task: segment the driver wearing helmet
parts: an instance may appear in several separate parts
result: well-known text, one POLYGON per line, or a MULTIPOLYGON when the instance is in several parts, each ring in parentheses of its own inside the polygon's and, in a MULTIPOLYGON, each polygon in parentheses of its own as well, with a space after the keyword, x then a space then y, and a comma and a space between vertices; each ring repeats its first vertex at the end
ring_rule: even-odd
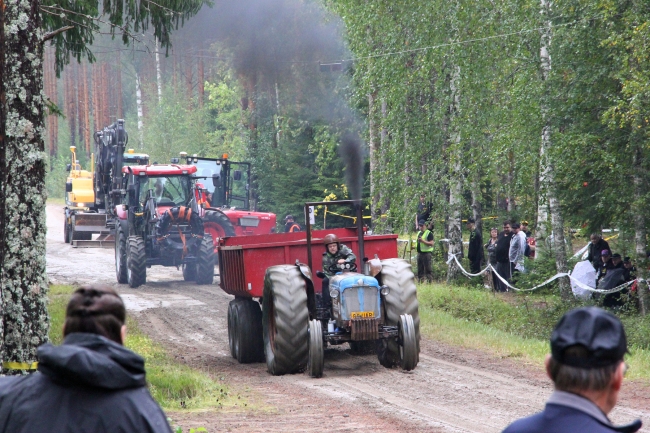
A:
POLYGON ((355 263, 356 257, 353 253, 350 248, 340 243, 338 237, 334 234, 329 234, 324 237, 325 252, 323 254, 322 265, 323 263, 323 271, 328 278, 335 274, 330 269, 334 264, 355 263))
POLYGON ((338 237, 334 234, 329 234, 324 237, 323 242, 325 247, 325 251, 322 258, 323 272, 326 276, 323 280, 322 286, 321 307, 331 311, 331 299, 329 291, 329 278, 336 274, 330 268, 334 265, 347 263, 352 264, 356 262, 356 257, 353 253, 350 248, 340 243, 338 237))

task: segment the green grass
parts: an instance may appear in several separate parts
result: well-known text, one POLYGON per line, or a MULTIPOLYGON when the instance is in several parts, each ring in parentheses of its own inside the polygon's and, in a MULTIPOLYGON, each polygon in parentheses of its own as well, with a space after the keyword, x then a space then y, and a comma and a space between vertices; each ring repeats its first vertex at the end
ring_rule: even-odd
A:
MULTIPOLYGON (((507 294, 496 294, 482 289, 434 284, 422 284, 418 288, 422 334, 428 337, 452 345, 482 350, 499 357, 518 359, 522 363, 542 368, 545 355, 550 351, 548 340, 555 324, 566 311, 582 304, 576 301, 566 302, 551 294, 531 295, 507 294)), ((629 378, 644 381, 650 381, 650 339, 648 335, 650 324, 650 317, 642 318, 633 314, 628 313, 620 315, 626 329, 631 353, 625 358, 630 366, 629 378)))
MULTIPOLYGON (((167 355, 164 349, 141 332, 138 328, 134 319, 128 317, 126 346, 130 349, 144 357, 149 389, 155 400, 166 410, 187 410, 224 409, 248 406, 247 400, 238 395, 234 395, 225 384, 220 383, 206 374, 176 362, 167 355)), ((50 286, 49 296, 50 300, 49 309, 51 324, 49 336, 52 344, 62 344, 62 328, 65 318, 65 309, 71 294, 76 288, 72 286, 50 286)))

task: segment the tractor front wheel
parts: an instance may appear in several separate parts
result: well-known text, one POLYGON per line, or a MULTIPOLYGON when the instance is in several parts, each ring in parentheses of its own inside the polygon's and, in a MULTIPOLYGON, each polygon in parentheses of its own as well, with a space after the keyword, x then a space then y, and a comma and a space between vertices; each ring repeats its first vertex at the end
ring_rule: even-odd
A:
POLYGON ((309 322, 309 344, 308 363, 307 370, 310 377, 319 378, 323 376, 324 362, 324 349, 323 340, 322 325, 319 320, 314 319, 309 322))
POLYGON ((412 370, 417 366, 419 354, 414 322, 412 316, 408 314, 400 315, 400 321, 398 326, 399 334, 399 349, 400 367, 404 370, 408 371, 412 370))
POLYGON ((135 288, 146 283, 146 254, 144 240, 138 236, 129 236, 127 243, 128 247, 127 258, 127 277, 128 283, 131 288, 135 288))
POLYGON ((273 375, 280 375, 293 373, 304 370, 308 362, 309 339, 308 331, 309 319, 306 284, 300 271, 296 266, 288 265, 271 266, 266 271, 262 305, 263 315, 263 331, 265 356, 269 373, 273 375))
POLYGON ((70 243, 70 237, 69 239, 70 233, 70 226, 69 224, 67 215, 66 214, 64 221, 64 239, 65 243, 70 243))
POLYGON ((122 228, 119 221, 116 222, 117 227, 115 239, 115 261, 117 282, 120 284, 124 284, 128 282, 127 261, 127 237, 122 228))
POLYGON ((229 343, 231 354, 239 363, 245 363, 262 362, 264 359, 264 348, 262 334, 262 313, 259 304, 251 299, 237 298, 229 302, 228 313, 228 329, 229 343))
POLYGON ((199 247, 197 254, 195 269, 195 276, 197 284, 212 284, 214 279, 215 255, 212 238, 209 234, 205 234, 199 247))
MULTIPOLYGON (((388 259, 381 261, 382 269, 379 276, 382 284, 388 286, 390 292, 383 298, 385 306, 386 318, 386 325, 393 326, 400 326, 400 316, 407 314, 411 316, 414 326, 418 358, 419 360, 419 320, 417 290, 411 266, 406 260, 398 259, 388 259)), ((377 355, 382 366, 389 367, 400 365, 400 345, 396 339, 379 339, 377 345, 377 355)))

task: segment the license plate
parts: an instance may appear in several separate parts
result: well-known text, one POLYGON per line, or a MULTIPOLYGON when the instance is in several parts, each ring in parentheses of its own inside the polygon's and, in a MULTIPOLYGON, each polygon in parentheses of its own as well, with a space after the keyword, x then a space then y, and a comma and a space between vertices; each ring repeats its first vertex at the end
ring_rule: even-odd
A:
POLYGON ((368 312, 352 312, 350 313, 350 317, 351 319, 368 318, 374 318, 374 312, 370 311, 368 312))

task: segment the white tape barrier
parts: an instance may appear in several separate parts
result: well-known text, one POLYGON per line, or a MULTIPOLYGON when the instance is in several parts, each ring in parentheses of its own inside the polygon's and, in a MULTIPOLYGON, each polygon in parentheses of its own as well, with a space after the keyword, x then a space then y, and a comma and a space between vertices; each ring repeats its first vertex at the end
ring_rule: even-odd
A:
POLYGON ((457 254, 453 254, 449 253, 447 264, 449 265, 453 259, 462 273, 468 277, 477 277, 491 271, 499 278, 504 285, 516 291, 520 291, 524 292, 529 291, 533 291, 546 285, 557 279, 564 277, 568 277, 572 282, 582 289, 585 290, 596 293, 607 294, 618 292, 623 290, 636 281, 640 281, 639 279, 628 282, 614 288, 607 290, 595 289, 574 278, 568 273, 559 273, 536 286, 529 289, 520 289, 513 286, 498 273, 490 263, 481 272, 474 274, 467 272, 458 261, 457 254))

